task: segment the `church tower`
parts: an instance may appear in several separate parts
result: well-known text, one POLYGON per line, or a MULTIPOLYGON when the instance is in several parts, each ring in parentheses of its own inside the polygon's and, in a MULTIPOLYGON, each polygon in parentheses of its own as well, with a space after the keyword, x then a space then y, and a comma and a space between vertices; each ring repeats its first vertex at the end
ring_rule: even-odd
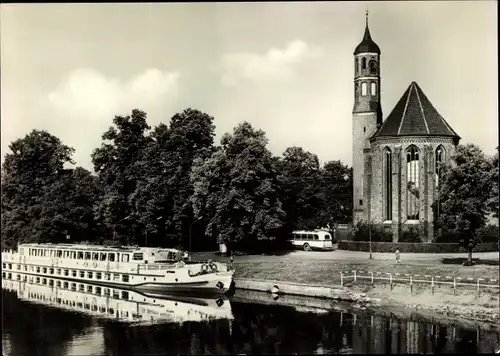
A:
POLYGON ((361 42, 354 51, 354 85, 353 128, 353 218, 354 224, 362 220, 367 221, 371 220, 370 216, 371 174, 371 151, 370 139, 382 123, 382 113, 380 101, 380 50, 377 44, 372 40, 368 25, 368 11, 366 17, 366 24, 364 36, 361 42))

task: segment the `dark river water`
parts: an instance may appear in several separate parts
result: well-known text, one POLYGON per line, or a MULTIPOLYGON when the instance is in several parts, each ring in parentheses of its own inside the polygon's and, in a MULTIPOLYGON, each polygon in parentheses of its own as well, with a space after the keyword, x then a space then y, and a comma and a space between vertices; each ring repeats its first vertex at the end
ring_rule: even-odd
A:
POLYGON ((130 291, 110 290, 110 296, 101 288, 87 284, 81 285, 63 281, 38 279, 26 281, 2 280, 2 298, 3 318, 2 339, 3 355, 109 355, 226 354, 318 354, 341 353, 492 353, 500 343, 499 329, 467 328, 439 323, 418 322, 394 317, 373 316, 368 313, 356 314, 253 302, 244 302, 226 299, 144 295, 130 291))

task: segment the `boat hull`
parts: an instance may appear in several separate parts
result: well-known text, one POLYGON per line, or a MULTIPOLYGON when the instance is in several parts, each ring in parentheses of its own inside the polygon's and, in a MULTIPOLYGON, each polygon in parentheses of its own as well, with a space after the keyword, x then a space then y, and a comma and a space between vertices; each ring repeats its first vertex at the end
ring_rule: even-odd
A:
POLYGON ((206 278, 187 282, 167 283, 161 282, 157 283, 153 282, 149 282, 131 286, 133 288, 140 291, 153 293, 172 292, 194 292, 206 294, 225 294, 231 290, 233 279, 232 272, 221 272, 214 274, 206 275, 206 278))

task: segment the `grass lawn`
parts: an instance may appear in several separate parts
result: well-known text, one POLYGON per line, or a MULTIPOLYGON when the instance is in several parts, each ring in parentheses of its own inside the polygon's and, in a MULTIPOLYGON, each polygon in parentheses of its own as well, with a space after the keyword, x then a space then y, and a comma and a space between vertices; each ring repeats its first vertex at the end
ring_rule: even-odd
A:
POLYGON ((461 265, 443 264, 439 261, 410 261, 406 263, 398 264, 388 260, 344 261, 336 263, 327 260, 295 261, 288 260, 281 261, 239 262, 234 264, 235 270, 234 278, 249 278, 275 280, 322 285, 340 285, 340 272, 348 272, 356 270, 358 274, 366 275, 370 272, 410 274, 411 275, 426 275, 447 277, 499 279, 499 265, 484 265, 479 263, 475 266, 467 267, 461 265))

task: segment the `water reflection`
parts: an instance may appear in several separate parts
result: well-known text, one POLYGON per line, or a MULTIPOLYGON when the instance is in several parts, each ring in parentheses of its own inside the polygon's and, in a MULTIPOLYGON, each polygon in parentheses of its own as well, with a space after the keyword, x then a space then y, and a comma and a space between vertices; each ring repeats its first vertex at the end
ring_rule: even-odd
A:
POLYGON ((434 324, 418 321, 364 314, 343 313, 322 309, 228 301, 219 299, 144 295, 124 290, 114 294, 112 289, 109 295, 96 295, 96 285, 85 284, 81 291, 78 282, 74 291, 70 281, 58 280, 29 279, 17 281, 17 276, 13 276, 14 280, 2 280, 4 308, 2 342, 5 355, 102 355, 205 354, 247 354, 408 353, 492 353, 500 341, 500 336, 497 329, 486 330, 466 329, 443 324, 434 324), (128 292, 123 299, 123 292, 128 292))

